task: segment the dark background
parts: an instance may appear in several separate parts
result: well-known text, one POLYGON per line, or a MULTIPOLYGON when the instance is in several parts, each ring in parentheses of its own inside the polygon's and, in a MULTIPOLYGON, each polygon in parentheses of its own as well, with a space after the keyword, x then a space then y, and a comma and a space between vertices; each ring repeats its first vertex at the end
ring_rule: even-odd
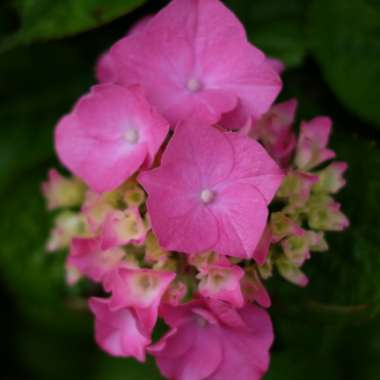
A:
MULTIPOLYGON (((229 0, 228 4, 241 18, 252 41, 269 55, 282 59, 286 64, 282 99, 297 96, 300 104, 299 119, 327 113, 334 118, 333 148, 337 150, 338 158, 349 162, 348 185, 339 198, 352 223, 349 232, 328 235, 330 252, 315 255, 305 268, 312 281, 306 289, 299 289, 278 278, 268 281, 274 303, 271 312, 276 328, 276 338, 268 380, 380 379, 380 222, 380 0, 229 0)), ((162 7, 166 1, 122 0, 5 0, 0 3, 0 295, 1 302, 0 327, 0 378, 5 379, 53 379, 130 380, 161 379, 153 363, 141 365, 131 360, 110 359, 98 349, 93 341, 92 323, 81 296, 89 290, 85 288, 66 289, 63 276, 64 254, 45 254, 44 247, 51 221, 40 193, 40 185, 49 167, 58 165, 54 155, 52 133, 56 121, 94 81, 94 63, 99 55, 126 32, 137 19, 162 7)))

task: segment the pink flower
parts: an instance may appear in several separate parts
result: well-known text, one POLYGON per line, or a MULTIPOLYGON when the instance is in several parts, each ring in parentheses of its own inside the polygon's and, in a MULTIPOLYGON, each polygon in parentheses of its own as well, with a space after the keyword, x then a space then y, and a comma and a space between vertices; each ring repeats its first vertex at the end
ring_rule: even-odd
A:
POLYGON ((242 307, 244 304, 244 298, 241 289, 240 282, 244 275, 243 269, 238 266, 208 265, 207 267, 203 268, 197 277, 200 279, 199 290, 200 295, 203 297, 227 302, 236 307, 242 307))
POLYGON ((74 238, 72 241, 69 255, 67 259, 67 265, 70 267, 76 268, 81 274, 96 282, 102 282, 109 273, 120 264, 125 254, 123 250, 119 248, 115 248, 108 250, 102 250, 101 245, 101 240, 98 238, 74 238))
POLYGON ((136 86, 128 88, 110 84, 94 86, 90 93, 84 96, 79 100, 70 114, 62 118, 57 127, 55 136, 56 148, 61 161, 74 173, 88 184, 93 191, 100 192, 109 191, 114 189, 136 172, 145 161, 152 162, 168 131, 168 126, 165 120, 157 113, 151 107, 144 97, 141 90, 136 86))
POLYGON ((138 209, 133 207, 123 211, 116 210, 108 214, 102 226, 101 237, 102 242, 101 245, 102 249, 107 249, 132 243, 137 244, 142 244, 144 241, 147 233, 147 229, 138 209))
POLYGON ((287 167, 296 146, 296 138, 294 133, 292 130, 295 117, 295 113, 297 106, 297 101, 294 99, 286 102, 275 104, 261 119, 254 123, 250 132, 250 136, 260 140, 264 145, 270 155, 283 167, 287 167))
POLYGON ((281 89, 281 81, 264 54, 248 42, 244 29, 233 13, 218 0, 174 0, 137 31, 123 38, 112 47, 106 58, 102 58, 100 79, 110 80, 123 85, 140 84, 146 91, 149 101, 168 119, 172 126, 181 121, 190 119, 210 123, 217 122, 223 114, 232 111, 239 105, 239 112, 247 122, 251 117, 258 118, 267 111, 281 89), (108 74, 102 73, 105 67, 108 74))
POLYGON ((132 309, 126 308, 115 311, 110 308, 110 299, 92 298, 89 301, 89 306, 95 317, 95 336, 97 344, 106 352, 113 356, 126 357, 133 357, 142 362, 145 361, 145 349, 151 342, 146 333, 141 328, 132 309))
POLYGON ((148 193, 147 207, 151 218, 152 227, 163 248, 191 254, 211 250, 223 255, 251 258, 266 224, 268 212, 267 205, 271 200, 282 180, 282 173, 258 142, 235 133, 224 133, 212 127, 192 128, 183 126, 177 129, 163 155, 160 167, 140 174, 138 179, 148 193))
POLYGON ((108 276, 104 284, 106 290, 112 292, 112 296, 110 302, 110 308, 113 310, 119 310, 127 307, 132 309, 136 315, 139 321, 144 327, 145 331, 151 332, 157 320, 159 305, 164 294, 175 277, 175 273, 159 271, 148 269, 135 269, 123 267, 118 267, 112 274, 112 276, 108 276))
POLYGON ((335 153, 327 147, 332 126, 332 120, 328 117, 319 116, 307 122, 303 122, 301 125, 301 129, 297 145, 297 150, 295 160, 297 167, 303 170, 309 170, 314 168, 324 162, 335 157, 335 153))
POLYGON ((171 329, 157 344, 150 348, 164 377, 176 380, 248 380, 259 380, 267 370, 269 362, 269 349, 273 340, 273 333, 270 318, 264 310, 252 305, 248 305, 238 311, 222 304, 207 304, 202 301, 195 301, 179 307, 165 307, 162 311, 163 317, 171 329))

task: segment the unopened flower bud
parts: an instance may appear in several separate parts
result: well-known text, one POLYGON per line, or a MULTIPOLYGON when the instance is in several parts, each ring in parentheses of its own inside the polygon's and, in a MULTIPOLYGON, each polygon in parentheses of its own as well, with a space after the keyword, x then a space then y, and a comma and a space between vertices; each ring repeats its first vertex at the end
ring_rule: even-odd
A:
POLYGON ((66 178, 60 174, 56 169, 50 169, 48 176, 48 180, 42 184, 42 190, 43 194, 47 201, 47 206, 49 210, 66 207, 73 207, 78 206, 82 203, 84 195, 85 187, 83 183, 78 179, 74 177, 70 178, 66 178))

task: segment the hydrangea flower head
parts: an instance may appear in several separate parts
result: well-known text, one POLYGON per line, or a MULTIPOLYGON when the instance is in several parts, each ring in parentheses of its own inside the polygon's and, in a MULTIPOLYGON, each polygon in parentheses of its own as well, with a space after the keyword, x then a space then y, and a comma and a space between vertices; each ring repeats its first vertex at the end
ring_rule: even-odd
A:
POLYGON ((71 113, 61 119, 57 127, 55 136, 57 152, 62 162, 74 173, 89 185, 91 189, 97 192, 111 191, 120 185, 139 169, 144 162, 152 162, 156 153, 166 136, 168 129, 167 123, 151 106, 146 100, 140 88, 136 86, 127 88, 111 84, 106 84, 93 87, 90 93, 82 97, 77 103, 71 113))
POLYGON ((162 10, 134 32, 129 34, 113 46, 107 56, 100 61, 103 67, 97 68, 101 78, 125 85, 138 84, 143 86, 150 101, 170 122, 173 127, 180 121, 193 119, 208 123, 217 122, 223 114, 233 111, 239 106, 240 120, 242 113, 246 121, 252 118, 258 118, 267 111, 279 92, 282 84, 277 74, 262 52, 248 42, 244 29, 236 16, 218 0, 174 0, 162 10))
POLYGON ((271 105, 281 87, 279 76, 284 67, 280 61, 267 57, 248 42, 246 34, 240 22, 219 0, 172 0, 162 11, 139 22, 98 61, 96 74, 101 84, 95 86, 75 104, 73 110, 59 121, 55 136, 56 149, 62 162, 71 172, 71 177, 65 177, 52 170, 42 189, 49 208, 57 211, 47 247, 50 252, 69 248, 66 264, 66 282, 73 287, 78 280, 95 282, 94 295, 107 294, 104 298, 92 297, 88 304, 95 318, 95 337, 99 346, 110 355, 135 358, 143 362, 148 353, 154 356, 163 376, 173 380, 260 380, 268 368, 270 347, 273 340, 272 324, 266 309, 273 303, 264 281, 277 274, 297 286, 306 286, 309 280, 302 266, 314 253, 328 250, 324 232, 345 230, 350 223, 333 196, 347 183, 343 177, 348 165, 343 162, 326 163, 336 155, 328 146, 332 120, 326 117, 317 117, 301 124, 298 140, 293 127, 297 100, 271 105), (160 317, 169 326, 169 332, 154 343, 154 329, 160 317))
POLYGON ((268 213, 267 207, 282 180, 282 172, 261 146, 252 139, 232 133, 225 133, 211 127, 195 128, 184 126, 177 129, 162 158, 161 167, 141 173, 139 180, 149 195, 147 203, 153 229, 161 244, 165 249, 179 251, 191 254, 211 250, 223 255, 251 258, 265 227, 268 213))

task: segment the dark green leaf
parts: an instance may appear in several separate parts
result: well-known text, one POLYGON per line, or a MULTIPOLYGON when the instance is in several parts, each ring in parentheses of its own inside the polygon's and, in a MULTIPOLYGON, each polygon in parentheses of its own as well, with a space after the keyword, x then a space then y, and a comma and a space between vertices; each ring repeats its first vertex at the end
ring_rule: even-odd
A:
POLYGON ((366 120, 380 125, 380 109, 379 105, 380 93, 380 67, 379 63, 380 49, 380 7, 378 2, 366 0, 337 0, 333 1, 327 0, 315 0, 311 12, 310 38, 312 50, 322 68, 325 77, 332 89, 341 101, 359 115, 366 120))
POLYGON ((144 0, 116 0, 112 1, 102 0, 59 0, 55 1, 47 0, 15 0, 14 4, 20 18, 20 28, 13 34, 4 39, 2 46, 0 46, 0 51, 15 46, 15 45, 29 43, 35 41, 41 41, 59 38, 97 27, 129 12, 144 2, 144 0))
POLYGON ((62 46, 51 45, 39 46, 32 49, 16 49, 4 54, 0 64, 0 70, 2 74, 0 92, 0 111, 2 127, 0 131, 0 194, 5 186, 12 180, 15 175, 28 169, 54 155, 53 148, 53 127, 59 118, 70 109, 76 97, 86 90, 91 81, 92 73, 92 60, 87 59, 85 55, 86 51, 75 44, 62 46))
POLYGON ((288 67, 292 67, 300 65, 304 58, 306 50, 305 30, 306 30, 305 16, 308 2, 304 0, 291 0, 287 1, 265 0, 245 1, 247 0, 231 0, 226 2, 242 21, 244 25, 247 29, 250 40, 270 56, 281 59, 288 67))

